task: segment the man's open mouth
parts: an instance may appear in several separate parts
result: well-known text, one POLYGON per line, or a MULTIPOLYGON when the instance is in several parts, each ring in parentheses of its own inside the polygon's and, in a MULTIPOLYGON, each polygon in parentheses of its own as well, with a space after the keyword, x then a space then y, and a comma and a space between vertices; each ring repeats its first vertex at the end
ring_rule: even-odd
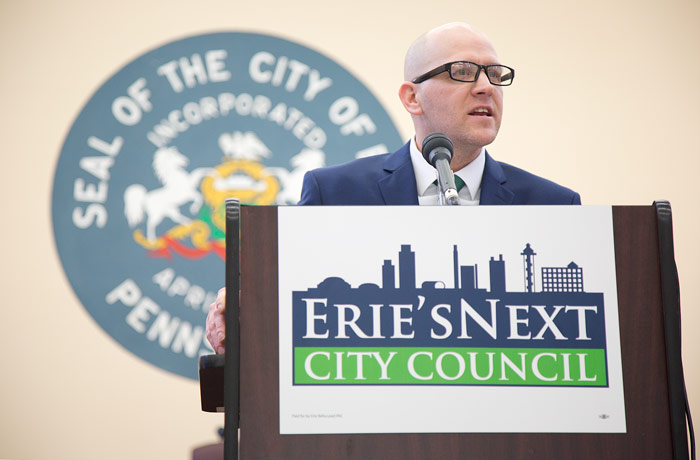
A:
POLYGON ((485 116, 490 117, 492 116, 491 111, 489 108, 483 107, 479 107, 470 112, 469 115, 476 116, 485 116))

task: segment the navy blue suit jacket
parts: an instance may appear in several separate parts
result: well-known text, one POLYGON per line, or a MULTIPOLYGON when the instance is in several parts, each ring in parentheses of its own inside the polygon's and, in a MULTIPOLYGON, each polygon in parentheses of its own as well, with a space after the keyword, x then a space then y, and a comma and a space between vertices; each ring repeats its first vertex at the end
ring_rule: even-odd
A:
MULTIPOLYGON (((409 143, 395 152, 354 160, 344 164, 308 171, 304 178, 300 205, 418 205, 418 198, 415 175, 410 157, 409 143)), ((579 194, 569 189, 510 165, 493 160, 487 153, 481 187, 480 205, 572 205, 581 203, 579 194)))

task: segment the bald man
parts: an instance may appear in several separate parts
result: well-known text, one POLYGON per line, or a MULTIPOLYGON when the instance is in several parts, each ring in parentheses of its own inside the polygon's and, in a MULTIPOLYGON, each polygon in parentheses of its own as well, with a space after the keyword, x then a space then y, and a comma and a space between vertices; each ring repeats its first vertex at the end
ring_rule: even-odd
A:
POLYGON ((451 23, 436 28, 419 37, 411 46, 405 56, 404 80, 399 89, 399 98, 414 122, 415 134, 408 143, 396 152, 352 161, 342 165, 319 169, 305 174, 300 205, 429 205, 438 203, 438 188, 435 184, 436 170, 423 159, 420 148, 425 137, 434 132, 443 132, 453 141, 454 151, 451 168, 465 185, 458 191, 462 205, 527 205, 557 205, 580 204, 580 196, 573 191, 509 165, 493 161, 484 148, 494 141, 501 124, 504 88, 513 82, 515 70, 501 64, 493 46, 485 35, 465 23, 451 23))
MULTIPOLYGON (((433 183, 437 177, 436 170, 423 159, 420 148, 425 137, 434 132, 443 132, 453 141, 454 152, 450 167, 464 184, 458 192, 462 205, 565 205, 581 204, 578 193, 520 169, 492 159, 484 148, 494 141, 499 130, 503 111, 503 90, 513 82, 515 70, 500 63, 493 46, 485 35, 465 23, 451 23, 436 28, 419 37, 410 47, 405 57, 404 80, 399 89, 400 100, 412 118, 415 132, 411 140, 396 152, 359 159, 340 165, 310 171, 305 175, 300 205, 431 205, 438 204, 438 187, 433 183)), ((224 352, 224 307, 225 292, 222 288, 216 301, 211 305, 207 321, 207 337, 217 353, 224 352)))

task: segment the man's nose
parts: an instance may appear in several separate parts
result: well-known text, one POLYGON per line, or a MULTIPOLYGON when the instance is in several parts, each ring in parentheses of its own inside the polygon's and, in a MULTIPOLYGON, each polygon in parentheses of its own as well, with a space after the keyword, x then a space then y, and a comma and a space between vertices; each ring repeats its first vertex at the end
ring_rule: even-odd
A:
POLYGON ((493 90, 493 86, 490 82, 483 68, 481 71, 477 79, 474 83, 471 91, 475 94, 481 94, 490 95, 493 90))

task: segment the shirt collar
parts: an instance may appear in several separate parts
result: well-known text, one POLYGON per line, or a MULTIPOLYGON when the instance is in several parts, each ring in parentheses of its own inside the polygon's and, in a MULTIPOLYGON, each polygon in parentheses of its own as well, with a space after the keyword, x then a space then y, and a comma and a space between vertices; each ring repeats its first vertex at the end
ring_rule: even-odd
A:
MULTIPOLYGON (((433 183, 437 178, 437 170, 428 163, 423 157, 417 146, 414 134, 410 141, 410 155, 415 175, 418 194, 419 197, 429 194, 433 191, 431 187, 436 188, 433 183)), ((478 199, 485 165, 485 149, 483 146, 480 154, 471 162, 461 169, 455 172, 465 183, 467 190, 460 191, 460 196, 464 191, 469 193, 468 199, 474 200, 478 199)))

